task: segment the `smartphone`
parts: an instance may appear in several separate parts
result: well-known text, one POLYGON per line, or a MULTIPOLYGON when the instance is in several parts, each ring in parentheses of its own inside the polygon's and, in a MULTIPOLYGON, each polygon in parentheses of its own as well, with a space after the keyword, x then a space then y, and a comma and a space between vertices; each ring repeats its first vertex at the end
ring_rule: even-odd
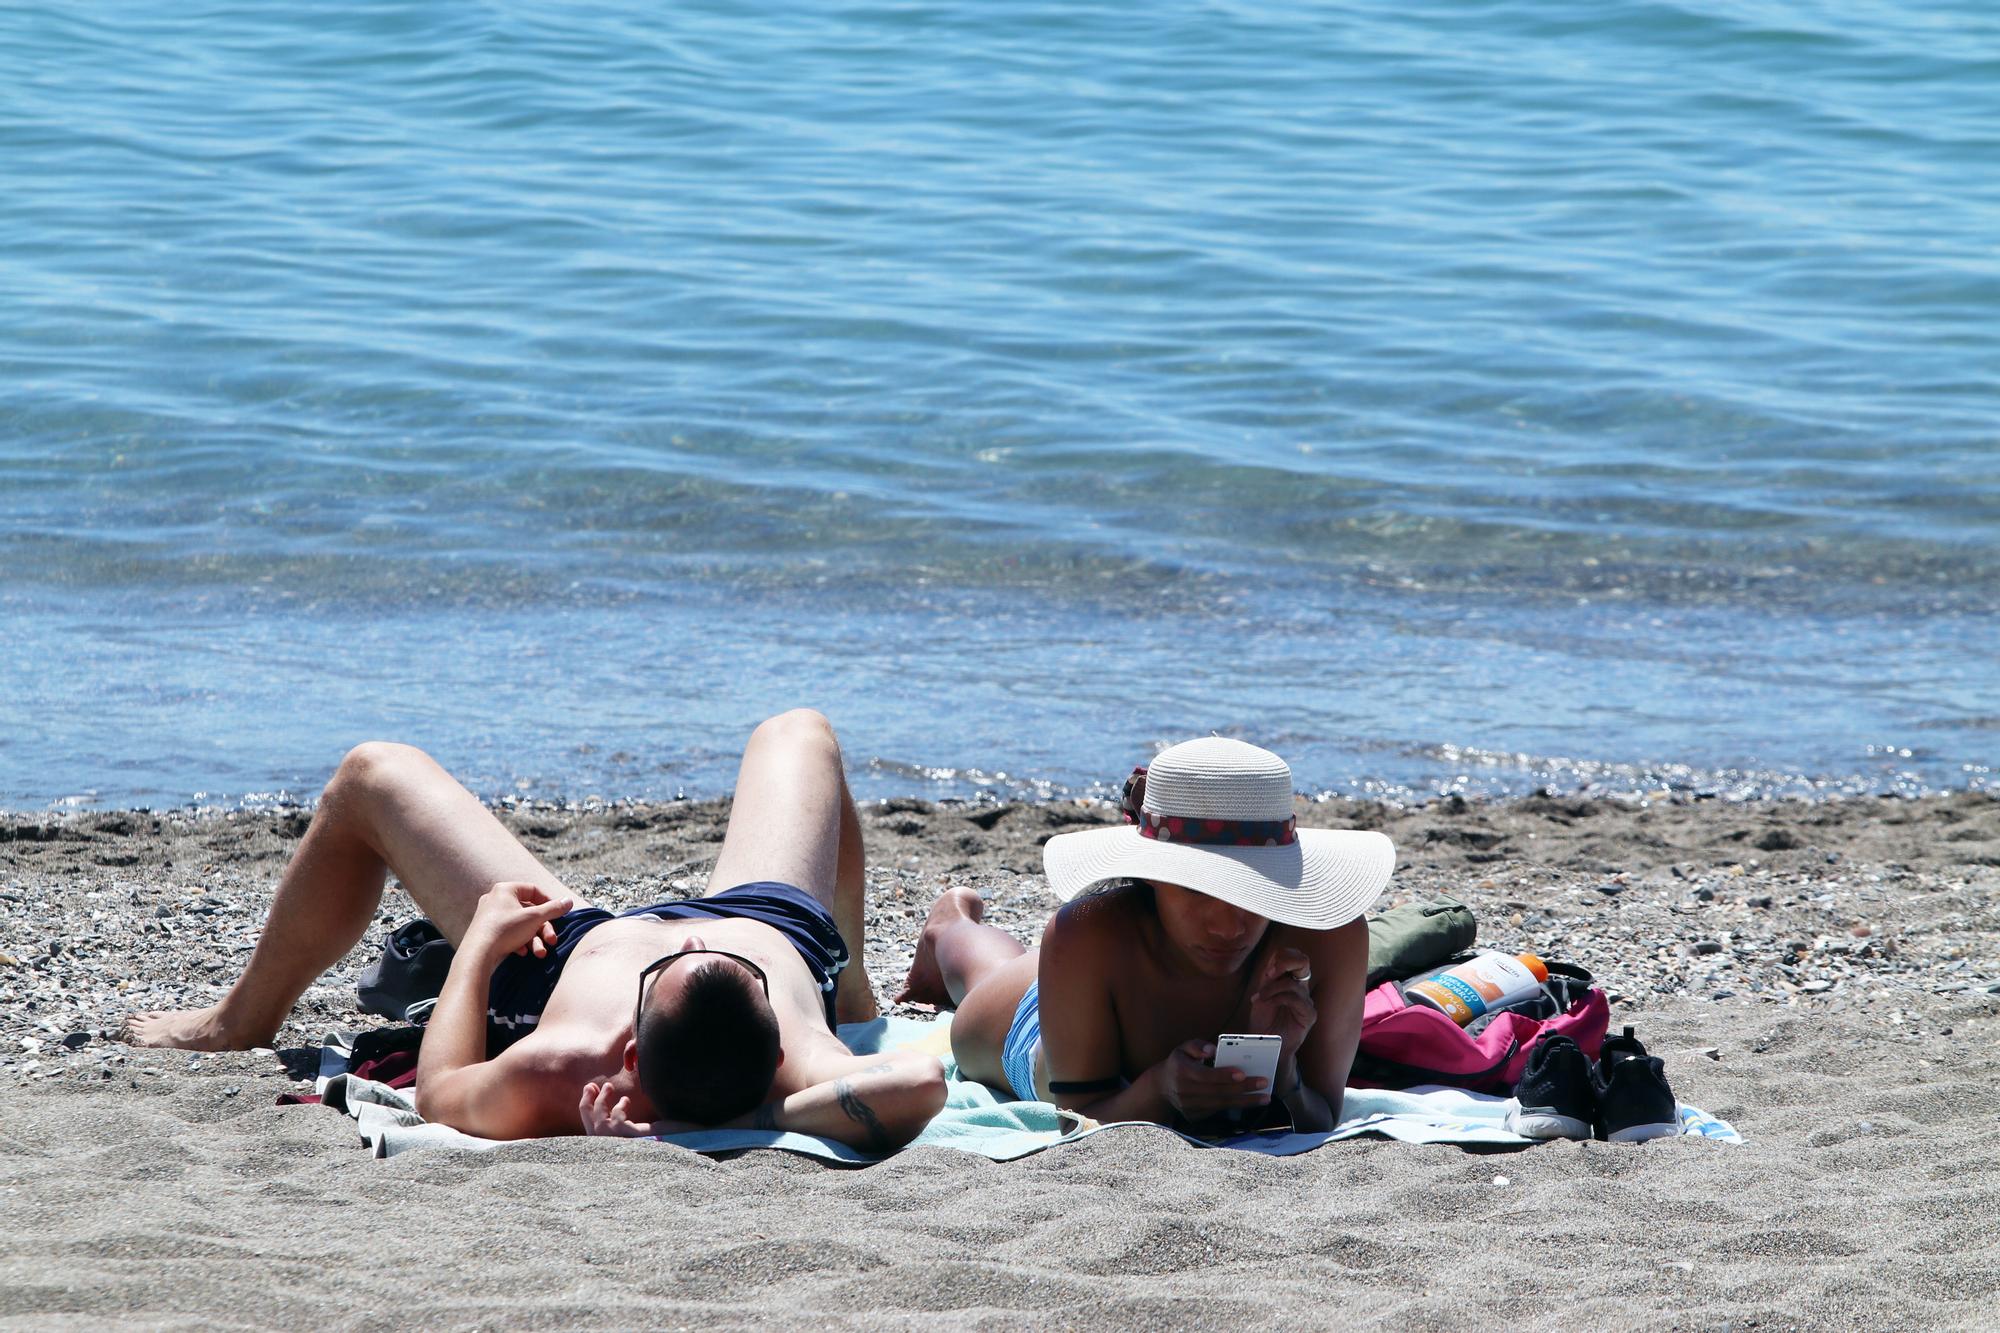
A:
POLYGON ((1274 1085, 1276 1071, 1281 1052, 1282 1038, 1274 1034, 1225 1034, 1217 1038, 1213 1067, 1238 1069, 1250 1076, 1264 1079, 1267 1098, 1274 1085))

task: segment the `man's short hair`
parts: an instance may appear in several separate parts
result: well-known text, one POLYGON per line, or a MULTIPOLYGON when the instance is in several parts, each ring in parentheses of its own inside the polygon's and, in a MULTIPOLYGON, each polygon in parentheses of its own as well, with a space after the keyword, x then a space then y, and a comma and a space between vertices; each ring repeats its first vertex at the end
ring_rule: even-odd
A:
POLYGON ((779 1062, 779 1028, 774 1011, 757 982, 720 960, 697 964, 672 1007, 649 1005, 641 1015, 637 1034, 639 1082, 660 1117, 708 1125, 721 1124, 755 1108, 766 1100, 779 1062))

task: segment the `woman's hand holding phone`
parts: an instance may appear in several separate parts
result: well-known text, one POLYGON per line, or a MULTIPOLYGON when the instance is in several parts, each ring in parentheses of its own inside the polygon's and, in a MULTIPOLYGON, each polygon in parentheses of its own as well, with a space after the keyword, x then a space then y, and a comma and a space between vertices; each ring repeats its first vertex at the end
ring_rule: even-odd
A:
POLYGON ((1217 1049, 1212 1041, 1192 1040, 1179 1046, 1155 1068, 1161 1095, 1183 1119, 1192 1122, 1207 1120, 1231 1109, 1263 1106, 1270 1100, 1270 1081, 1253 1077, 1235 1069, 1217 1069, 1209 1063, 1217 1049))

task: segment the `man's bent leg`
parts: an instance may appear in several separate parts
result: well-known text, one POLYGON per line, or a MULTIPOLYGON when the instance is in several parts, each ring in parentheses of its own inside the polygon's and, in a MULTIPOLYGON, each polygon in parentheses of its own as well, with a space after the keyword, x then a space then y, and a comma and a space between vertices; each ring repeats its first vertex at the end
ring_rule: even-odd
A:
POLYGON ((843 775, 840 790, 840 828, 834 900, 831 911, 850 952, 850 964, 838 975, 836 991, 836 1013, 839 1023, 866 1022, 879 1016, 879 1008, 864 964, 866 867, 859 816, 843 775))
POLYGON ((801 708, 767 720, 754 731, 743 756, 724 844, 707 887, 710 894, 750 882, 769 880, 790 884, 812 894, 830 911, 848 949, 850 960, 836 982, 836 1014, 840 1022, 866 1021, 878 1013, 863 961, 865 868, 859 820, 845 782, 839 746, 829 722, 819 713, 801 708))
POLYGON ((269 1043, 300 994, 359 941, 375 914, 388 873, 395 873, 423 911, 455 946, 462 937, 480 898, 493 883, 510 880, 535 882, 552 893, 563 892, 560 881, 515 839, 482 804, 425 754, 411 747, 373 741, 351 750, 326 788, 308 831, 280 880, 267 921, 244 973, 217 1004, 204 1010, 139 1013, 128 1020, 127 1035, 135 1044, 200 1049, 238 1049, 269 1043))

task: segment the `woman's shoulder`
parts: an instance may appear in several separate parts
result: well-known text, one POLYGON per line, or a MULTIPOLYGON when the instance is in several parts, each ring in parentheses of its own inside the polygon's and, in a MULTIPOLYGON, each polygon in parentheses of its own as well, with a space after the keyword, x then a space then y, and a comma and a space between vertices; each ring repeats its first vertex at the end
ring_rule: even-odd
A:
POLYGON ((1060 907, 1050 920, 1044 934, 1043 948, 1088 948, 1100 942, 1129 942, 1134 925, 1151 909, 1151 893, 1147 886, 1130 881, 1125 881, 1079 896, 1060 907))
POLYGON ((1143 913, 1150 910, 1150 894, 1145 887, 1121 884, 1074 899, 1052 915, 1042 935, 1038 975, 1045 994, 1065 1005, 1092 1005, 1110 1000, 1112 993, 1126 987, 1145 950, 1134 946, 1143 939, 1143 913))

